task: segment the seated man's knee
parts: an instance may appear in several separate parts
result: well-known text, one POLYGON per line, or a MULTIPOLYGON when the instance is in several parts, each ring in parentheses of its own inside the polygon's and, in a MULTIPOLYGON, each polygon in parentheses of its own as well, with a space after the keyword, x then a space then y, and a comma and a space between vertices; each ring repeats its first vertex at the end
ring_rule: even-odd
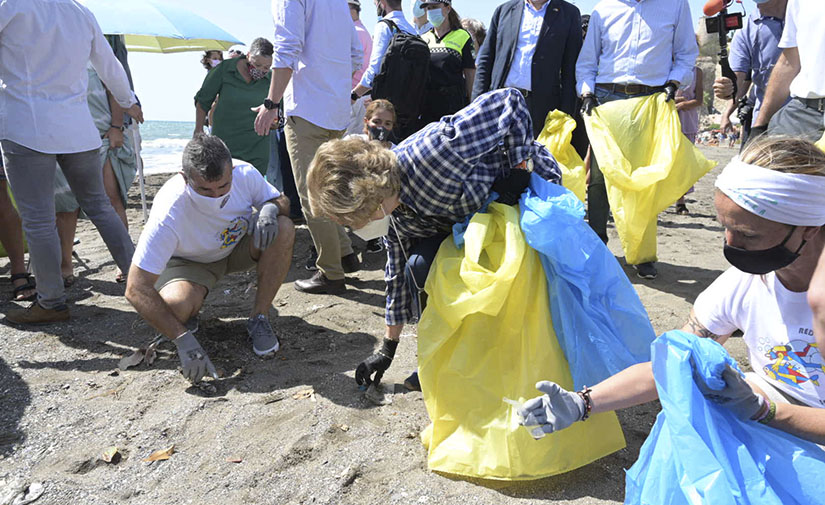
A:
POLYGON ((276 240, 286 241, 290 244, 294 243, 295 235, 295 227, 293 222, 288 216, 278 215, 279 235, 276 240))
POLYGON ((176 281, 163 286, 159 292, 161 297, 180 321, 184 322, 199 311, 204 299, 208 292, 204 286, 186 281, 176 281))

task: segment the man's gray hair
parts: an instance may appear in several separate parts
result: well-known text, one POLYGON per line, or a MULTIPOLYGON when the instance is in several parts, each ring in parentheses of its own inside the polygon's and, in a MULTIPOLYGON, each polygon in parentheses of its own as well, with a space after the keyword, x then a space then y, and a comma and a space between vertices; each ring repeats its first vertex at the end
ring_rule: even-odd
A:
POLYGON ((249 50, 249 56, 266 56, 271 57, 274 52, 273 44, 265 38, 261 37, 254 39, 249 50))
POLYGON ((223 177, 226 168, 232 166, 232 158, 229 150, 219 137, 202 134, 198 134, 187 144, 183 152, 182 163, 183 172, 189 180, 194 174, 207 181, 215 181, 223 177))

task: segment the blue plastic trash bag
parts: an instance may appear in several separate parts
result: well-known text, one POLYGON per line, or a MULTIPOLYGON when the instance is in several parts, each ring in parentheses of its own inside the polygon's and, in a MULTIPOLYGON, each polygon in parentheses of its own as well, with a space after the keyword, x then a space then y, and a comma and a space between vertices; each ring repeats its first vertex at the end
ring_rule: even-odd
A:
POLYGON ((571 369, 576 389, 595 384, 630 366, 650 359, 650 344, 655 337, 648 315, 636 292, 614 256, 583 219, 584 207, 581 201, 569 190, 559 185, 548 182, 533 173, 529 189, 521 197, 521 228, 529 245, 538 252, 547 277, 554 328, 571 369))
POLYGON ((825 452, 817 445, 776 429, 751 421, 741 421, 724 408, 705 399, 693 380, 703 380, 710 389, 721 389, 724 385, 721 375, 728 363, 738 369, 735 362, 722 346, 712 340, 678 331, 671 331, 659 337, 652 345, 653 369, 662 409, 650 434, 641 449, 639 459, 627 473, 625 504, 661 505, 703 504, 722 505, 807 505, 825 502, 821 486, 825 473, 825 452))

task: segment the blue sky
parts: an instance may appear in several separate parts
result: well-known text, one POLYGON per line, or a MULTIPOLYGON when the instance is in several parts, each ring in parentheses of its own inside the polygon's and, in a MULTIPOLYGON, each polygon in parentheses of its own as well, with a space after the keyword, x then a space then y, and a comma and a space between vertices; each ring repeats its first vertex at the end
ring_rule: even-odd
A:
MULTIPOLYGON (((205 71, 200 64, 201 53, 156 54, 144 53, 130 53, 129 60, 137 93, 143 105, 146 119, 155 120, 193 121, 195 116, 193 98, 202 83, 205 71)), ((225 30, 247 44, 259 35, 271 39, 273 28, 269 0, 174 0, 179 4, 186 7, 219 25, 225 30)), ((487 25, 496 6, 503 2, 496 0, 453 0, 453 6, 461 16, 480 19, 487 25)), ((362 21, 370 30, 375 25, 376 15, 372 0, 362 0, 362 21)), ((702 15, 701 10, 705 0, 689 0, 694 18, 698 19, 702 15)), ((575 0, 582 13, 588 13, 598 0, 575 0)), ((410 15, 411 0, 404 0, 405 14, 410 15)), ((755 7, 750 0, 745 0, 749 10, 755 7)))

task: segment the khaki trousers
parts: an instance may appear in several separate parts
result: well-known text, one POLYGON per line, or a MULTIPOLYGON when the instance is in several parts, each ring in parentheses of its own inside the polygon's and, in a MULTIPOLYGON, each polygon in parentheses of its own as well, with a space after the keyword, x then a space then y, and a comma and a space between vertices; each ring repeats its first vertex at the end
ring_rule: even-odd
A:
POLYGON ((353 253, 351 241, 343 227, 325 218, 316 218, 311 216, 307 190, 307 176, 308 170, 317 150, 323 143, 343 136, 343 130, 329 130, 318 126, 300 117, 290 116, 287 121, 284 130, 287 148, 291 162, 296 185, 311 236, 318 253, 317 267, 329 280, 339 280, 344 278, 344 272, 341 265, 341 257, 353 253))

